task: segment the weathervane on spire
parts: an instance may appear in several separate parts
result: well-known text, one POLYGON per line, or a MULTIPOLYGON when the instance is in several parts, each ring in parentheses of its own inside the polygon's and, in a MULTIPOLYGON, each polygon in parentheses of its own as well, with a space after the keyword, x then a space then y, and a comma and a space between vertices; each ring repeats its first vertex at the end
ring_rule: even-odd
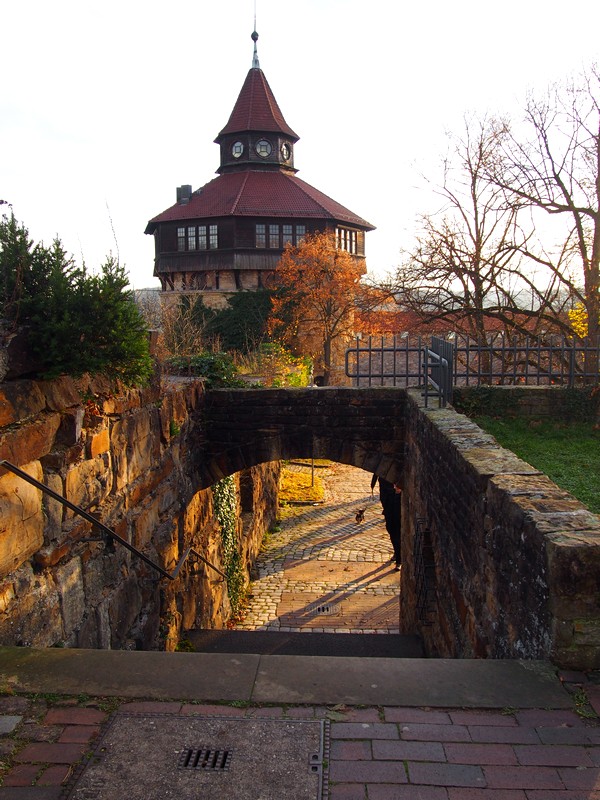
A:
POLYGON ((259 36, 256 30, 256 0, 255 0, 254 5, 254 29, 251 35, 251 37, 254 43, 254 50, 253 55, 252 68, 260 69, 260 66, 257 51, 257 41, 259 36))

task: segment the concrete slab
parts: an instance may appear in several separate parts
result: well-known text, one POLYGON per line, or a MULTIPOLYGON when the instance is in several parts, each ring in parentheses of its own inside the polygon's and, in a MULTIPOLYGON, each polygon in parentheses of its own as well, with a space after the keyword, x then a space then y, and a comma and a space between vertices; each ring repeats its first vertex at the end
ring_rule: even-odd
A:
POLYGON ((14 648, 2 647, 0 651, 0 681, 19 692, 104 695, 109 696, 230 702, 234 700, 280 704, 328 704, 492 708, 568 708, 572 706, 571 697, 562 686, 552 664, 536 661, 451 660, 444 659, 328 657, 214 653, 180 653, 14 648))
POLYGON ((15 691, 72 694, 82 693, 131 697, 151 697, 155 699, 205 699, 227 701, 250 700, 260 658, 258 655, 176 653, 112 651, 51 648, 47 649, 13 648, 1 647, 0 652, 0 680, 13 687, 15 691))
POLYGON ((113 718, 91 759, 68 796, 72 800, 112 800, 116 798, 143 800, 150 798, 176 798, 182 800, 274 800, 289 798, 296 800, 318 800, 322 794, 324 734, 325 723, 320 721, 260 719, 126 714, 117 713, 113 718))
POLYGON ((492 708, 572 708, 572 700, 559 681, 552 666, 545 662, 425 659, 378 659, 272 656, 262 656, 252 698, 254 702, 369 705, 492 708))

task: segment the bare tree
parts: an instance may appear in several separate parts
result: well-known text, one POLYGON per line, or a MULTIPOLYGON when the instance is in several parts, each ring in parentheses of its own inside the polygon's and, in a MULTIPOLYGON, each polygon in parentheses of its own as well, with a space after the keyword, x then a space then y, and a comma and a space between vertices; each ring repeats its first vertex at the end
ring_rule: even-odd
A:
POLYGON ((146 324, 149 330, 159 330, 162 325, 162 306, 160 294, 160 290, 156 289, 143 289, 134 291, 134 298, 137 305, 144 318, 146 324))
POLYGON ((204 330, 205 324, 202 314, 202 300, 191 296, 183 296, 175 303, 165 304, 162 310, 162 334, 164 347, 167 354, 171 356, 188 356, 197 354, 204 349, 204 330))
POLYGON ((193 355, 202 351, 205 347, 204 322, 202 315, 202 304, 200 300, 189 296, 170 298, 165 302, 159 290, 150 290, 146 289, 136 292, 136 303, 142 314, 148 329, 159 332, 156 354, 160 361, 172 356, 181 357, 193 355))
POLYGON ((591 344, 598 346, 600 340, 600 73, 596 65, 586 73, 565 85, 555 85, 542 100, 529 97, 525 113, 525 128, 515 128, 503 123, 497 125, 498 158, 488 166, 488 174, 491 181, 505 192, 507 205, 530 209, 533 215, 544 213, 552 217, 557 236, 562 234, 561 239, 553 243, 552 256, 528 246, 522 249, 525 255, 544 269, 550 280, 561 285, 563 292, 582 304, 587 311, 588 333, 591 344))
POLYGON ((528 250, 533 231, 532 227, 522 228, 522 209, 519 203, 507 203, 504 188, 490 181, 489 174, 497 159, 498 127, 487 120, 466 119, 463 137, 451 139, 452 148, 444 163, 443 183, 434 189, 443 202, 438 212, 420 216, 421 230, 414 248, 407 253, 391 287, 398 303, 418 314, 420 318, 436 328, 442 326, 483 339, 491 319, 498 320, 504 330, 531 334, 544 327, 560 325, 560 283, 557 279, 539 283, 534 272, 524 268, 524 253, 528 250))

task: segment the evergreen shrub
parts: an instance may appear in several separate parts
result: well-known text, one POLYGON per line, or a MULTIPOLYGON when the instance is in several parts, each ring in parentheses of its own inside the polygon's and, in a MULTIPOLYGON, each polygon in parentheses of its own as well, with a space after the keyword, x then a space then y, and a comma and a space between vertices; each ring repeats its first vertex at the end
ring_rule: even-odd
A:
POLYGON ((0 223, 0 315, 9 331, 25 325, 28 330, 28 346, 35 359, 39 376, 46 379, 65 374, 77 376, 87 372, 107 374, 129 385, 147 383, 153 370, 146 327, 142 316, 135 303, 125 270, 112 255, 108 256, 98 275, 88 273, 85 267, 79 268, 67 254, 57 237, 50 248, 30 240, 28 230, 12 216, 2 216, 0 223))

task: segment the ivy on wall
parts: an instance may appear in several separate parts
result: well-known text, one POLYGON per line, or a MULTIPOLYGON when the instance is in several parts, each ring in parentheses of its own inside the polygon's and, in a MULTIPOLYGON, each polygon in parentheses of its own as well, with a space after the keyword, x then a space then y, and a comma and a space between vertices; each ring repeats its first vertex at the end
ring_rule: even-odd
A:
POLYGON ((215 513, 221 529, 224 557, 224 571, 227 578, 228 593, 232 609, 232 615, 236 616, 240 610, 242 604, 245 586, 245 577, 243 572, 241 556, 239 550, 236 533, 237 507, 237 496, 234 477, 229 475, 212 486, 215 513))

